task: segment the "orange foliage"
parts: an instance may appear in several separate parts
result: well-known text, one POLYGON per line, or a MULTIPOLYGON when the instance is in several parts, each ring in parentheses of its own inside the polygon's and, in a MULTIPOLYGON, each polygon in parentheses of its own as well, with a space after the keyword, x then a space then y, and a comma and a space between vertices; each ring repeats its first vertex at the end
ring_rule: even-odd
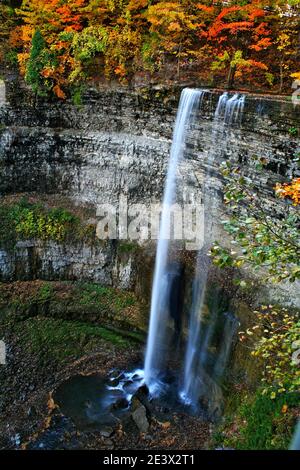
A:
POLYGON ((268 37, 260 39, 256 44, 254 44, 249 46, 249 49, 252 49, 258 52, 271 46, 272 44, 271 38, 268 37))
POLYGON ((63 91, 58 84, 53 87, 53 91, 57 97, 61 99, 65 99, 66 97, 65 93, 63 91))
POLYGON ((276 194, 281 198, 287 198, 291 200, 295 206, 300 204, 300 178, 294 178, 291 183, 277 184, 276 183, 275 190, 276 194))
POLYGON ((299 70, 297 63, 297 39, 300 33, 299 16, 300 2, 271 2, 267 0, 216 1, 208 0, 23 0, 21 6, 15 9, 16 17, 12 20, 7 7, 0 6, 0 44, 3 36, 9 49, 13 51, 12 57, 17 58, 21 73, 25 76, 34 33, 39 30, 45 42, 45 50, 41 58, 42 64, 39 74, 45 79, 47 90, 52 89, 56 96, 63 98, 69 85, 92 78, 115 75, 122 81, 128 80, 133 73, 160 72, 164 67, 179 79, 183 70, 197 70, 198 78, 204 82, 221 84, 231 75, 230 87, 236 78, 244 81, 247 73, 247 84, 256 86, 267 79, 268 86, 280 82, 280 87, 290 87, 292 79, 299 70))

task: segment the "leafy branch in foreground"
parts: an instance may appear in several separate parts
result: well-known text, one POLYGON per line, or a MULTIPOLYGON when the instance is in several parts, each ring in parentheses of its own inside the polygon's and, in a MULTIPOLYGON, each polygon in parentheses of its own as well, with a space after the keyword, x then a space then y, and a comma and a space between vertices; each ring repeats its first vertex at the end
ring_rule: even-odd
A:
MULTIPOLYGON (((264 202, 261 195, 257 193, 250 179, 245 176, 239 167, 232 166, 229 162, 224 162, 221 167, 222 173, 226 180, 224 200, 228 209, 229 219, 222 222, 225 230, 232 238, 231 243, 236 249, 228 249, 215 242, 211 249, 211 255, 215 264, 221 267, 250 267, 257 269, 264 268, 269 278, 276 282, 286 280, 293 282, 300 277, 300 219, 299 208, 295 207, 299 204, 299 182, 296 178, 291 184, 281 185, 276 185, 275 192, 278 197, 292 199, 284 202, 283 209, 278 202, 278 216, 272 214, 264 202)), ((262 159, 259 165, 266 164, 262 159)))
POLYGON ((253 311, 256 316, 256 324, 251 328, 244 332, 239 332, 239 338, 241 342, 246 342, 252 350, 251 355, 261 361, 264 364, 262 381, 264 385, 262 393, 270 395, 270 399, 274 399, 278 393, 293 392, 299 392, 300 388, 300 364, 298 351, 300 346, 300 323, 299 314, 288 312, 287 309, 278 309, 271 306, 261 306, 259 311, 253 311))

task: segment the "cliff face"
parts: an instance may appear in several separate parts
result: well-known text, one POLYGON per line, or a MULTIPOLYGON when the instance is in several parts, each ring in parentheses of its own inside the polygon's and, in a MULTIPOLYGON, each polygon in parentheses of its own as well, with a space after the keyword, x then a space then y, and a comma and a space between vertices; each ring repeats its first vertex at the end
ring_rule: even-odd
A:
MULTIPOLYGON (((0 194, 5 195, 35 191, 41 194, 61 194, 69 197, 77 204, 89 203, 94 206, 103 203, 117 204, 121 195, 127 196, 128 203, 142 203, 159 202, 162 196, 170 149, 173 126, 178 105, 180 90, 157 89, 134 91, 118 90, 88 90, 83 98, 83 104, 77 107, 70 103, 36 103, 35 107, 23 102, 19 105, 10 93, 0 103, 0 194)), ((204 173, 210 166, 211 187, 217 201, 221 199, 221 181, 218 171, 221 161, 227 159, 245 166, 250 176, 272 210, 274 183, 299 174, 299 170, 292 157, 299 151, 299 140, 292 129, 300 129, 300 109, 287 100, 247 95, 242 121, 227 132, 226 140, 222 138, 222 124, 215 125, 213 118, 220 92, 210 91, 204 95, 201 112, 197 120, 188 143, 188 154, 180 169, 179 176, 182 199, 189 200, 191 195, 201 195, 204 173), (252 160, 253 155, 266 158, 269 162, 264 170, 257 171, 252 160), (214 159, 208 158, 213 151, 214 159)), ((4 280, 18 277, 17 263, 21 261, 25 266, 20 277, 39 276, 53 278, 57 277, 94 279, 101 282, 129 287, 136 281, 133 256, 127 255, 125 261, 116 261, 116 244, 110 243, 95 251, 85 245, 74 247, 59 247, 54 244, 38 245, 34 241, 18 245, 15 255, 0 251, 0 275, 4 280), (34 270, 25 267, 30 264, 30 250, 35 252, 39 259, 34 270), (114 275, 120 268, 122 274, 114 275)), ((220 218, 219 208, 215 218, 220 218)))
MULTIPOLYGON (((147 202, 151 199, 161 199, 168 160, 173 126, 178 105, 179 91, 160 90, 156 91, 144 90, 143 94, 126 91, 103 91, 98 93, 91 91, 84 99, 84 104, 79 107, 69 104, 38 104, 35 108, 24 104, 20 107, 4 103, 0 107, 1 139, 0 155, 1 161, 1 173, 0 188, 1 194, 31 191, 68 194, 80 202, 87 201, 92 203, 117 202, 121 193, 127 195, 129 201, 147 202)), ((289 102, 248 95, 246 100, 242 123, 231 130, 225 146, 222 140, 212 143, 219 146, 215 151, 215 170, 223 159, 230 159, 249 166, 252 178, 261 190, 271 195, 273 183, 297 174, 297 166, 291 161, 299 145, 299 140, 291 135, 291 129, 300 127, 300 110, 289 102), (257 172, 250 160, 253 154, 270 160, 266 170, 257 172)), ((211 148, 213 114, 220 94, 212 91, 207 94, 203 102, 202 115, 198 118, 189 147, 189 153, 180 175, 186 187, 193 189, 197 186, 211 148)))

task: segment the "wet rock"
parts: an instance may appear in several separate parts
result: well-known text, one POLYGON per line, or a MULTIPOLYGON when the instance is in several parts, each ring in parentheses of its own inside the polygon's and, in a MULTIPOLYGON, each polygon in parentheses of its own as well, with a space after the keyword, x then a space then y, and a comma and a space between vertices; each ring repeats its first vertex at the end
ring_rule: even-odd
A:
POLYGON ((220 386, 203 370, 201 370, 197 379, 198 383, 197 389, 199 390, 199 394, 198 401, 200 405, 207 413, 210 419, 217 421, 222 415, 224 404, 224 399, 222 391, 220 386))
POLYGON ((119 397, 113 404, 112 403, 111 410, 126 409, 129 405, 129 403, 127 399, 123 397, 119 397))
POLYGON ((110 439, 105 439, 104 444, 106 448, 110 450, 114 449, 114 444, 112 440, 110 439))
MULTIPOLYGON (((163 186, 175 113, 178 102, 177 89, 175 100, 173 89, 166 91, 167 104, 150 92, 147 99, 133 91, 97 91, 92 98, 88 96, 81 110, 67 102, 58 106, 54 103, 38 104, 36 108, 28 108, 15 97, 15 92, 9 95, 9 103, 2 105, 0 110, 2 126, 0 185, 1 193, 36 191, 42 193, 67 193, 74 196, 78 202, 96 205, 100 201, 116 204, 122 191, 121 181, 125 181, 129 189, 130 204, 138 197, 142 203, 152 198, 160 200, 163 186), (116 166, 116 155, 121 155, 120 164, 116 166)), ((232 161, 239 161, 249 167, 249 176, 265 197, 266 204, 274 205, 270 198, 272 182, 279 174, 286 177, 295 171, 293 159, 287 159, 286 155, 295 153, 295 142, 288 131, 292 126, 299 127, 299 113, 289 102, 261 98, 265 113, 257 120, 257 97, 247 96, 247 118, 236 136, 232 136, 231 148, 228 157, 232 161), (265 172, 254 171, 250 159, 253 154, 265 156, 268 162, 268 185, 265 172)), ((127 288, 139 281, 134 278, 135 267, 133 262, 115 263, 116 252, 110 252, 111 244, 91 250, 88 245, 59 246, 53 243, 44 243, 42 247, 34 244, 30 247, 18 244, 17 253, 10 254, 3 249, 0 255, 0 271, 6 280, 16 276, 29 277, 33 268, 35 277, 79 279, 86 278, 106 284, 112 282, 127 288), (38 254, 39 263, 32 263, 32 251, 38 254)), ((205 108, 205 125, 195 125, 196 138, 193 146, 189 146, 190 154, 180 174, 180 183, 187 193, 195 193, 205 174, 207 146, 201 143, 211 140, 211 107, 207 104, 205 108)), ((213 183, 217 193, 221 185, 221 179, 217 173, 213 183)), ((292 300, 285 285, 282 293, 289 304, 292 300)), ((293 302, 300 303, 296 285, 293 290, 293 302)), ((215 103, 219 93, 212 92, 211 98, 215 103)), ((223 152, 221 146, 217 155, 223 160, 223 152)), ((217 169, 221 161, 217 160, 214 165, 217 169)), ((87 224, 95 221, 88 219, 87 224)))
POLYGON ((110 438, 114 432, 113 428, 108 426, 107 427, 103 427, 100 432, 101 436, 105 438, 110 438))
POLYGON ((119 380, 117 379, 111 379, 109 383, 109 386, 113 387, 117 387, 119 384, 119 380))
POLYGON ((121 371, 117 369, 114 369, 110 371, 108 375, 110 380, 119 379, 120 375, 121 375, 121 371))
POLYGON ((136 401, 142 404, 148 411, 150 413, 152 412, 152 408, 149 399, 149 390, 148 388, 145 384, 139 388, 134 394, 131 401, 132 406, 130 407, 133 409, 134 404, 136 401))
POLYGON ((141 380, 141 376, 137 373, 136 373, 132 376, 132 380, 137 381, 137 380, 141 380))
POLYGON ((134 385, 134 381, 130 379, 128 381, 127 379, 125 383, 124 381, 124 388, 125 388, 132 385, 133 383, 134 385))
POLYGON ((149 404, 149 390, 147 386, 148 385, 143 385, 137 389, 132 398, 132 400, 135 398, 137 398, 143 405, 147 407, 149 404))
POLYGON ((139 407, 135 409, 131 416, 137 427, 141 433, 147 433, 147 430, 148 432, 150 426, 149 422, 147 418, 146 408, 142 405, 139 406, 139 407))
POLYGON ((27 411, 27 416, 31 418, 35 417, 37 414, 36 410, 34 406, 30 406, 27 411))
POLYGON ((146 384, 143 384, 137 391, 137 393, 136 391, 137 396, 147 396, 148 398, 149 394, 149 389, 146 384))
POLYGON ((130 406, 130 410, 133 412, 134 411, 142 405, 141 401, 134 395, 131 400, 130 406))

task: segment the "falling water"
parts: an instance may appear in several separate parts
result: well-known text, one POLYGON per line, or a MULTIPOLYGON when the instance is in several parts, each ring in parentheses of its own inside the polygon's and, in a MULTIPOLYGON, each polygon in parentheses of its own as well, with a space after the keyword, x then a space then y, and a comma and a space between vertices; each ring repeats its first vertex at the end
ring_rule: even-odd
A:
MULTIPOLYGON (((183 386, 180 395, 181 400, 188 404, 195 404, 199 395, 198 384, 198 377, 204 362, 206 361, 207 348, 207 344, 200 344, 201 333, 202 313, 206 291, 208 271, 208 265, 204 250, 200 250, 198 254, 195 278, 193 282, 193 292, 191 308, 188 339, 184 363, 183 382, 183 386)), ((205 178, 204 191, 205 227, 205 233, 204 248, 207 249, 211 240, 211 232, 208 228, 212 226, 212 220, 211 207, 212 199, 209 174, 215 159, 217 150, 220 146, 224 151, 226 147, 228 135, 223 133, 225 126, 230 126, 234 124, 240 124, 244 107, 245 96, 236 94, 231 97, 227 92, 220 96, 216 109, 212 129, 212 141, 213 147, 209 154, 209 158, 207 163, 208 173, 205 178), (218 130, 221 124, 221 134, 218 138, 218 130)), ((204 337, 204 343, 208 342, 212 332, 213 325, 211 325, 208 335, 204 337)), ((219 358, 218 373, 223 367, 223 362, 219 358)), ((229 350, 226 345, 223 352, 227 355, 229 350)))
POLYGON ((156 262, 154 274, 151 303, 150 321, 146 353, 144 369, 145 381, 149 387, 152 394, 156 392, 160 387, 160 374, 164 371, 164 367, 166 360, 166 351, 168 342, 167 333, 168 318, 169 314, 168 304, 169 292, 171 287, 168 272, 168 262, 170 230, 170 208, 174 202, 176 187, 176 175, 179 163, 184 153, 187 133, 192 123, 195 116, 195 111, 198 109, 203 97, 204 91, 192 89, 184 89, 181 95, 174 131, 164 195, 159 238, 156 255, 156 262))
POLYGON ((214 365, 213 376, 216 380, 222 377, 226 367, 230 352, 233 339, 238 327, 238 322, 234 316, 229 313, 225 313, 225 323, 222 334, 221 346, 217 357, 214 365))
POLYGON ((244 107, 245 97, 244 95, 238 96, 240 95, 236 94, 227 100, 225 108, 224 118, 224 122, 229 126, 234 123, 238 123, 242 115, 243 109, 244 107))

